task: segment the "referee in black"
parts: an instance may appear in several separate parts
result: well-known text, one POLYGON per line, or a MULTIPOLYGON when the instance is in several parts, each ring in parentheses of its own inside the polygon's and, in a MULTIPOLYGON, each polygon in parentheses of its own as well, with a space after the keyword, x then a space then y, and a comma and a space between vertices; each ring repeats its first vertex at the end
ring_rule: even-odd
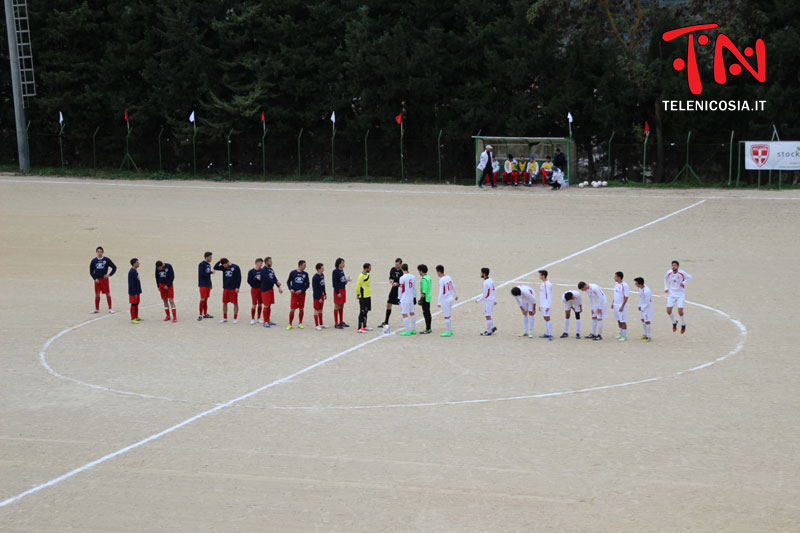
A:
POLYGON ((403 262, 401 258, 397 258, 395 261, 395 266, 390 269, 389 278, 391 286, 389 295, 387 301, 385 320, 379 327, 383 327, 389 324, 389 320, 392 310, 392 305, 400 305, 398 294, 399 280, 403 274, 401 268, 403 262))

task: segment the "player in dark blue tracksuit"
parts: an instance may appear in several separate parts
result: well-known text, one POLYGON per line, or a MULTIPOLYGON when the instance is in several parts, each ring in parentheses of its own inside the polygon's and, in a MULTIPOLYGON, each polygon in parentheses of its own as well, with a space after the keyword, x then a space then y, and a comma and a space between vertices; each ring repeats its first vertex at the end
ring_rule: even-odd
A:
POLYGON ((289 323, 286 329, 288 330, 292 329, 292 324, 295 312, 299 308, 299 328, 304 329, 303 323, 304 311, 305 294, 310 285, 309 274, 305 272, 306 266, 306 261, 300 259, 297 269, 291 272, 287 282, 287 286, 291 293, 291 300, 289 318, 289 323))
POLYGON ((234 264, 224 257, 212 268, 223 272, 223 317, 220 321, 221 324, 227 322, 227 313, 228 303, 234 303, 234 313, 233 322, 238 323, 238 294, 241 283, 241 271, 238 265, 234 264))
POLYGON ((211 262, 213 256, 212 252, 205 252, 204 256, 204 260, 199 263, 198 268, 198 284, 200 295, 199 312, 198 321, 204 318, 214 318, 208 312, 208 301, 212 287, 211 277, 214 272, 211 266, 211 262))
POLYGON ((131 268, 128 274, 128 290, 130 307, 131 323, 137 324, 143 320, 138 315, 138 311, 140 300, 140 296, 142 292, 141 284, 138 272, 139 262, 137 258, 133 258, 130 260, 131 268))
POLYGON ((251 295, 251 325, 255 324, 257 319, 259 323, 262 322, 261 315, 261 271, 263 267, 263 259, 258 257, 255 261, 255 268, 249 270, 247 279, 248 285, 252 288, 250 289, 251 295))
POLYGON ((317 330, 319 330, 327 328, 323 321, 323 310, 324 302, 327 298, 324 273, 324 267, 323 263, 317 263, 315 268, 316 272, 312 279, 311 285, 313 292, 313 305, 315 325, 317 330))
POLYGON ((172 312, 172 322, 177 322, 177 317, 174 299, 174 271, 172 265, 158 260, 155 264, 156 269, 155 274, 158 289, 162 300, 164 304, 164 309, 166 316, 164 321, 170 321, 170 305, 172 312))

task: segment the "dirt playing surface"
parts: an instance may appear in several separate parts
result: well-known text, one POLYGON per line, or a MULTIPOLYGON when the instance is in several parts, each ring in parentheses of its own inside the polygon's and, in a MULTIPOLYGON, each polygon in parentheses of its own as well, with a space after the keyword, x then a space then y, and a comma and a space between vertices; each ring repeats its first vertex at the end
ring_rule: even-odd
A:
MULTIPOLYGON (((95 530, 99 531, 196 530, 241 531, 793 531, 800 520, 800 428, 798 422, 800 369, 789 300, 800 257, 800 194, 796 191, 518 189, 478 190, 453 186, 102 181, 0 175, 0 326, 3 362, 0 404, 0 530, 15 531, 95 530), (364 261, 373 263, 371 327, 383 321, 389 269, 398 255, 413 267, 426 262, 438 287, 434 266, 443 263, 461 295, 453 317, 454 337, 441 339, 444 321, 435 315, 432 335, 409 337, 314 328, 310 297, 306 299, 305 330, 286 331, 289 294, 276 295, 272 329, 250 325, 249 288, 243 283, 239 324, 221 324, 221 277, 215 273, 209 310, 216 318, 198 322, 197 265, 207 249, 248 271, 256 257, 271 256, 282 283, 300 259, 325 264, 329 295, 334 258, 342 256, 354 281, 364 261), (617 324, 607 319, 602 343, 575 339, 574 317, 568 339, 558 339, 564 325, 561 294, 581 280, 602 285, 611 301, 616 270, 632 285, 628 343, 616 342, 617 324), (509 289, 520 282, 539 288, 536 270, 546 265, 554 285, 553 340, 518 338, 523 322, 509 289), (687 334, 674 333, 664 310, 663 277, 673 258, 695 277, 687 287, 687 334), (116 315, 90 315, 94 294, 87 267, 99 244, 120 268, 110 282, 116 315), (158 258, 174 265, 179 323, 165 322, 152 271, 158 258), (498 287, 497 334, 483 339, 482 305, 468 300, 480 293, 482 266, 488 266, 498 287), (642 343, 633 278, 642 275, 656 296, 652 343, 642 343), (126 280, 131 256, 141 259, 143 324, 129 323, 126 280)), ((358 305, 350 286, 344 321, 356 326, 358 305)), ((390 317, 394 333, 403 326, 398 307, 390 317)), ((534 331, 543 334, 545 324, 537 311, 534 331)), ((326 302, 324 317, 333 324, 332 301, 326 302)), ((589 334, 592 322, 583 313, 582 334, 589 334)))

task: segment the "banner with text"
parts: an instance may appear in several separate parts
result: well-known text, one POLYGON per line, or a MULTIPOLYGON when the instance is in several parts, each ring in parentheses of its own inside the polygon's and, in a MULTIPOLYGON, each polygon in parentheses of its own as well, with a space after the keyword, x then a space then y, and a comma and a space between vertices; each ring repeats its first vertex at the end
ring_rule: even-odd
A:
POLYGON ((800 170, 800 141, 769 142, 767 141, 745 141, 745 151, 746 169, 751 170, 800 170))

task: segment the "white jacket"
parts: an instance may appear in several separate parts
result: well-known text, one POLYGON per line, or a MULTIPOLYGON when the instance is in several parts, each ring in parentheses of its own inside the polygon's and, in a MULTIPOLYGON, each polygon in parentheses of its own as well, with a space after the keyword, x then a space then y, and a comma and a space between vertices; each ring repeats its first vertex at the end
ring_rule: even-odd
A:
POLYGON ((483 171, 486 167, 489 161, 489 156, 486 150, 485 150, 481 153, 480 157, 480 161, 477 167, 477 169, 483 171))

